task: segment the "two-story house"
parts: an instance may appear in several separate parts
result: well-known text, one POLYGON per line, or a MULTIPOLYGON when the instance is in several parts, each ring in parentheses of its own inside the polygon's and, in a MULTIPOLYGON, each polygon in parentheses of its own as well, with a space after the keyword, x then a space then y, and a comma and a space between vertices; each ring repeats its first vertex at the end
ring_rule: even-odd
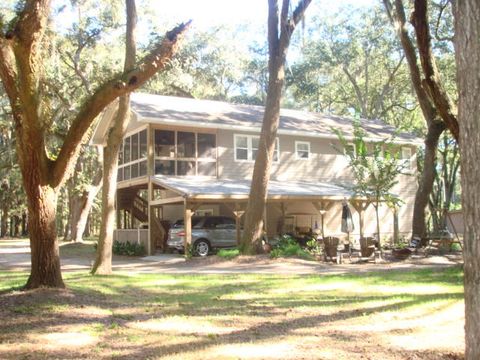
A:
MULTIPOLYGON (((182 218, 187 225, 192 215, 228 215, 236 218, 239 230, 247 201, 264 110, 261 106, 231 104, 223 102, 135 93, 131 97, 131 119, 124 139, 119 161, 117 196, 117 221, 116 240, 142 241, 150 254, 162 243, 166 225, 182 218)), ((368 206, 368 200, 356 198, 348 188, 353 182, 347 159, 333 129, 340 129, 347 139, 352 139, 352 119, 330 115, 283 109, 281 113, 267 202, 264 214, 264 228, 269 237, 280 233, 308 230, 326 235, 341 236, 341 204, 348 199, 352 208, 355 223, 354 238, 375 233, 375 216, 373 206, 368 206)), ((415 152, 421 141, 411 134, 402 133, 395 136, 402 160, 407 162, 411 175, 400 175, 399 182, 392 191, 400 196, 404 203, 394 211, 383 204, 380 211, 381 229, 383 237, 406 236, 410 233, 414 196, 417 186, 415 152)), ((394 128, 379 121, 361 120, 362 126, 366 132, 368 141, 374 142, 393 136, 394 128)), ((115 102, 105 111, 96 128, 92 144, 104 144, 105 136, 116 107, 115 102)))

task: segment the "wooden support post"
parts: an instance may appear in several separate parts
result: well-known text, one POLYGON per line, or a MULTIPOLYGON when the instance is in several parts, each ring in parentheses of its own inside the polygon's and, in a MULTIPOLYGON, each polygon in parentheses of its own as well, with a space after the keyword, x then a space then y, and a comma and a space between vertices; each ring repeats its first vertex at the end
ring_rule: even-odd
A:
POLYGON ((370 202, 366 200, 352 200, 353 201, 349 201, 358 213, 359 215, 359 226, 360 238, 363 238, 364 236, 363 230, 364 226, 364 212, 368 207, 370 204, 370 202))
POLYGON ((245 212, 244 207, 242 207, 240 203, 235 203, 234 207, 227 203, 225 203, 225 205, 233 214, 235 218, 236 232, 236 239, 237 245, 240 245, 241 239, 241 218, 244 214, 245 212))
POLYGON ((319 213, 321 217, 321 228, 322 238, 325 238, 324 223, 324 217, 327 211, 332 207, 334 203, 333 201, 326 200, 322 200, 317 202, 312 202, 313 205, 319 213))
POLYGON ((393 240, 394 244, 398 244, 399 240, 399 223, 398 212, 398 208, 397 206, 393 206, 392 211, 393 209, 393 240))
POLYGON ((282 220, 280 230, 280 235, 285 233, 285 219, 286 213, 285 204, 286 203, 282 202, 280 204, 282 216, 282 220))
POLYGON ((147 245, 147 253, 148 255, 152 255, 154 253, 156 245, 152 243, 154 241, 155 237, 156 236, 153 236, 152 232, 154 228, 153 223, 153 217, 154 215, 153 210, 150 205, 150 202, 152 198, 153 190, 153 184, 149 177, 148 185, 147 206, 148 224, 147 245))
POLYGON ((191 208, 190 209, 190 205, 185 199, 184 206, 184 229, 185 235, 184 240, 185 256, 189 256, 190 250, 191 252, 192 242, 192 227, 191 220, 193 212, 191 208))
POLYGON ((236 206, 236 210, 234 211, 233 212, 235 217, 236 227, 236 237, 237 245, 240 245, 241 239, 241 218, 245 212, 244 210, 240 210, 240 206, 237 202, 236 206))

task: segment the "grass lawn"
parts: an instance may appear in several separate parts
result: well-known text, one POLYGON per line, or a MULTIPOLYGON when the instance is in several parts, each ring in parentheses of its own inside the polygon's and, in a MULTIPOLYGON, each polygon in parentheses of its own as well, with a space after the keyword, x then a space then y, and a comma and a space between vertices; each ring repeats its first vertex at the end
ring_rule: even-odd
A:
POLYGON ((65 273, 68 290, 61 291, 44 289, 26 292, 14 290, 26 281, 27 273, 0 271, 0 358, 5 359, 104 359, 251 359, 463 359, 463 274, 459 267, 442 270, 403 271, 335 276, 214 275, 192 276, 118 273, 109 277, 93 277, 85 273, 65 273))

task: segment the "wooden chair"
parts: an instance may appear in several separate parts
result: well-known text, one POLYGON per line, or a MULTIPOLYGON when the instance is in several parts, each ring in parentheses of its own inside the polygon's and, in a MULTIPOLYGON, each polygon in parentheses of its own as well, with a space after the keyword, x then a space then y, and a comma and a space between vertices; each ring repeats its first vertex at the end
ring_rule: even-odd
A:
POLYGON ((374 253, 375 249, 376 240, 372 237, 364 237, 360 238, 360 246, 361 256, 364 257, 369 257, 374 253))
POLYGON ((324 249, 324 257, 326 262, 330 257, 330 260, 336 261, 337 257, 337 250, 339 242, 339 238, 335 237, 326 237, 323 239, 324 249))

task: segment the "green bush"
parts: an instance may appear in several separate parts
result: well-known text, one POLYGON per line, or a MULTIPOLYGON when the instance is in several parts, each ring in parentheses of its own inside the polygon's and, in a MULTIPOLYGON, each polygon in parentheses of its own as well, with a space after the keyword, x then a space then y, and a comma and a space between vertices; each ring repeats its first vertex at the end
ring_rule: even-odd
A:
POLYGON ((237 248, 233 249, 222 249, 218 251, 217 256, 224 258, 228 260, 232 259, 240 255, 239 249, 235 249, 237 248))
POLYGON ((456 252, 462 251, 462 248, 460 244, 458 243, 452 243, 451 246, 451 251, 456 252))
POLYGON ((289 257, 299 257, 308 260, 312 260, 314 259, 312 255, 302 248, 294 238, 288 235, 283 235, 279 240, 270 253, 270 258, 289 257))
POLYGON ((129 241, 125 242, 114 241, 112 250, 115 255, 137 256, 144 256, 146 253, 145 248, 142 244, 134 243, 130 243, 129 241))

